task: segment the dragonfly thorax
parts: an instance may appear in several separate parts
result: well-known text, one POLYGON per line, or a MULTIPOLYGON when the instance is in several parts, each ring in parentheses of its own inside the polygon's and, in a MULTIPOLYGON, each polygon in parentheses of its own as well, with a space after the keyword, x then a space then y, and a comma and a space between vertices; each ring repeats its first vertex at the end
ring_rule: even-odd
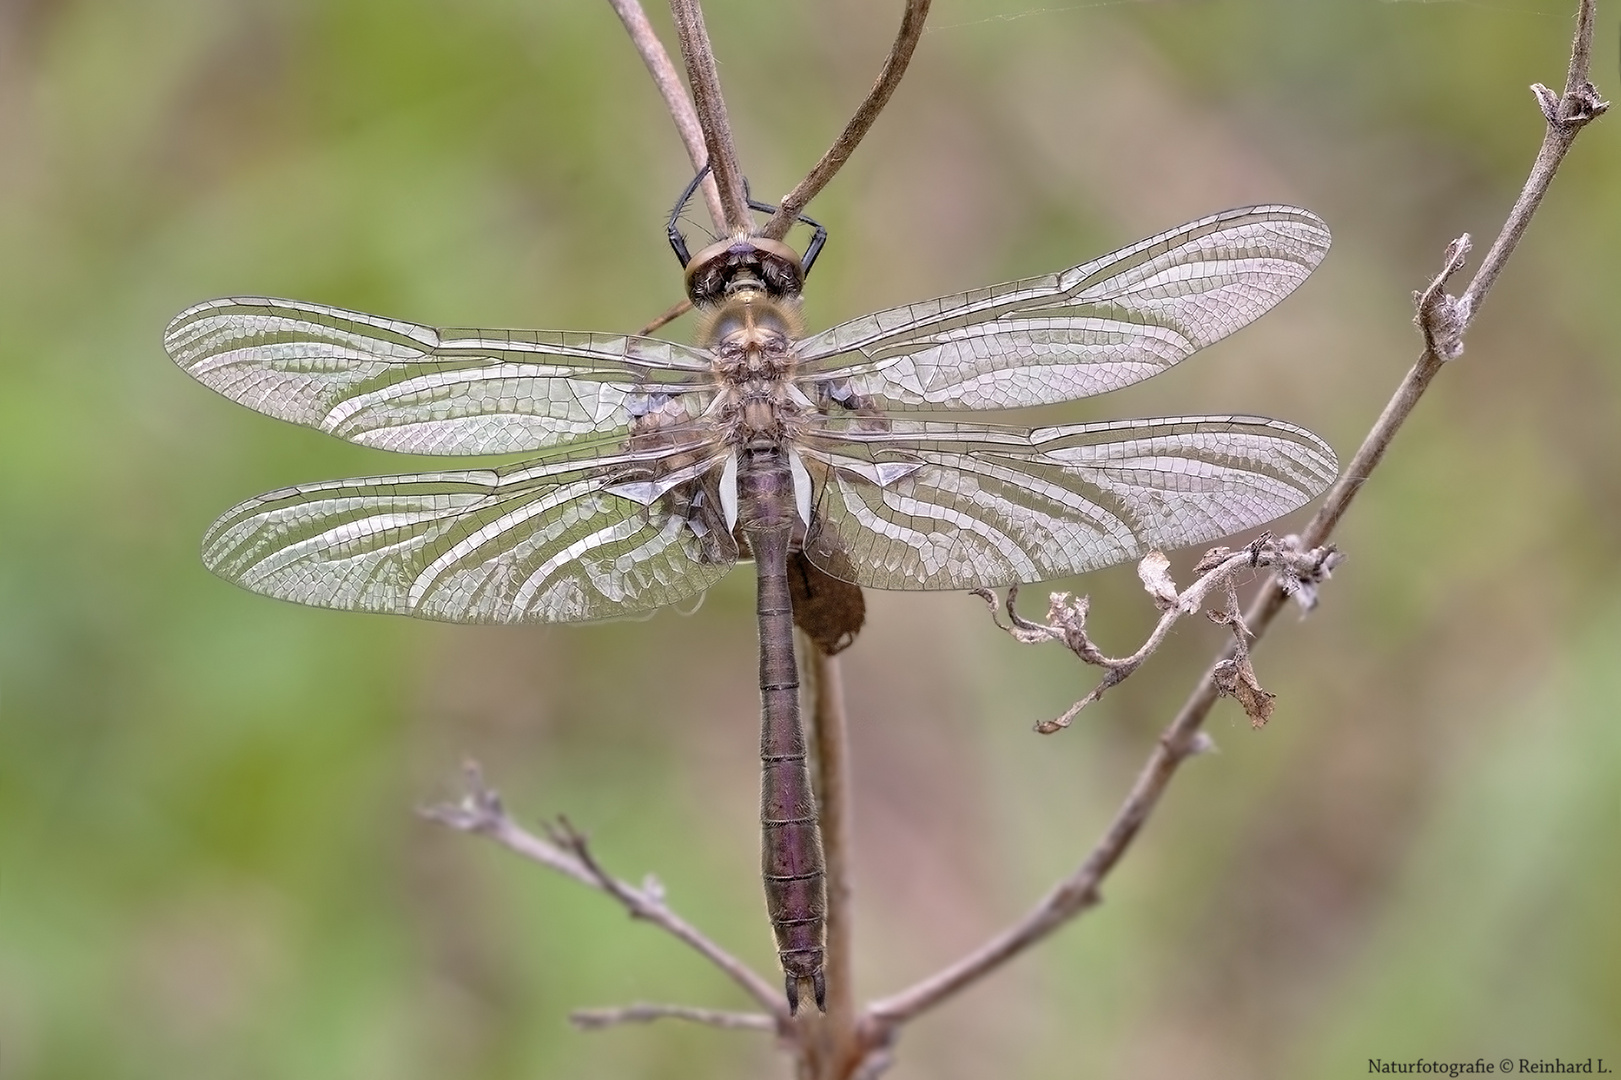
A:
POLYGON ((798 412, 791 402, 789 387, 795 363, 793 344, 800 327, 797 298, 772 298, 764 288, 746 286, 732 289, 729 296, 713 310, 702 329, 721 390, 722 409, 740 429, 737 434, 742 441, 758 437, 781 438, 788 412, 798 412))

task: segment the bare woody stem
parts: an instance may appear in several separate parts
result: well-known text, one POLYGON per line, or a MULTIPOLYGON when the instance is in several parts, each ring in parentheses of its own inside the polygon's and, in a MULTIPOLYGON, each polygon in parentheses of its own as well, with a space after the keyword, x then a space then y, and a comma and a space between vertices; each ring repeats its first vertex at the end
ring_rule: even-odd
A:
MULTIPOLYGON (((664 101, 689 157, 694 173, 703 166, 709 155, 696 111, 682 84, 679 74, 637 0, 607 0, 620 18, 650 73, 664 101)), ((726 215, 714 180, 707 177, 701 188, 712 220, 717 229, 725 230, 726 215)))
MULTIPOLYGON (((829 656, 801 634, 800 649, 810 676, 808 682, 813 698, 811 730, 818 768, 818 804, 826 865, 826 975, 827 979, 826 1020, 821 1026, 822 1057, 835 1061, 846 1061, 856 1052, 857 1016, 853 979, 854 949, 852 911, 853 806, 848 731, 841 670, 837 656, 829 656)), ((831 1075, 845 1075, 849 1070, 834 1070, 831 1075)))
POLYGON ((1601 99, 1589 78, 1595 17, 1595 0, 1581 0, 1563 94, 1559 96, 1540 84, 1532 85, 1549 127, 1529 177, 1504 226, 1461 299, 1466 326, 1525 231, 1562 160, 1582 128, 1609 108, 1609 103, 1601 99))
MULTIPOLYGON (((1461 352, 1461 336, 1517 244, 1580 128, 1609 108, 1588 80, 1594 17, 1594 0, 1581 0, 1564 95, 1557 96, 1542 86, 1533 87, 1548 123, 1542 146, 1522 191, 1497 238, 1461 299, 1453 301, 1443 293, 1445 281, 1460 265, 1468 238, 1449 247, 1445 267, 1421 299, 1419 318, 1425 334, 1426 346, 1301 537, 1306 548, 1323 545, 1427 388, 1449 358, 1461 352)), ((1231 644, 1217 658, 1158 741, 1112 821, 1075 872, 1055 886, 1041 902, 1018 922, 951 966, 898 994, 873 1003, 868 1011, 874 1025, 890 1029, 914 1017, 970 985, 1100 901, 1100 883, 1121 858, 1157 804, 1180 764, 1197 751, 1199 730, 1218 697, 1215 681, 1216 667, 1233 656, 1231 644)), ((1285 603, 1285 592, 1275 576, 1253 601, 1244 618, 1255 640, 1261 636, 1285 603)))
POLYGON ((484 784, 480 768, 471 762, 465 768, 467 791, 460 803, 423 808, 422 816, 457 830, 483 836, 521 856, 603 892, 619 902, 633 918, 649 922, 691 947, 735 982, 767 1011, 779 1030, 784 1030, 789 1018, 781 991, 674 913, 655 890, 637 888, 606 873, 591 856, 584 837, 562 822, 552 840, 539 837, 517 825, 507 814, 498 794, 484 784))
POLYGON ((785 236, 798 215, 838 172, 860 143, 900 83, 923 31, 931 0, 907 0, 900 29, 873 87, 837 139, 804 179, 782 199, 778 209, 761 230, 761 235, 775 239, 785 236))
POLYGON ((707 157, 723 211, 723 224, 727 233, 750 230, 751 221, 714 55, 705 26, 700 0, 670 0, 681 51, 685 62, 694 105, 706 145, 707 157))
POLYGON ((648 1023, 663 1019, 676 1019, 713 1027, 736 1030, 776 1031, 778 1026, 772 1017, 760 1014, 730 1012, 668 1004, 634 1004, 627 1006, 604 1009, 578 1010, 570 1014, 570 1022, 582 1030, 594 1030, 631 1023, 648 1023))

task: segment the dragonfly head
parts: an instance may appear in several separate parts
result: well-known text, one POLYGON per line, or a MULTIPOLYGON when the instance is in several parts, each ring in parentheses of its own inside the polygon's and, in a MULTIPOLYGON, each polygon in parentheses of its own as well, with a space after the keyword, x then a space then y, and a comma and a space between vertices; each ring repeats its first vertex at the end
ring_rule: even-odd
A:
POLYGON ((778 300, 797 296, 803 288, 804 276, 799 255, 785 243, 761 237, 741 236, 723 240, 699 251, 686 266, 686 284, 688 295, 696 307, 714 307, 740 289, 751 288, 764 291, 771 299, 778 300))

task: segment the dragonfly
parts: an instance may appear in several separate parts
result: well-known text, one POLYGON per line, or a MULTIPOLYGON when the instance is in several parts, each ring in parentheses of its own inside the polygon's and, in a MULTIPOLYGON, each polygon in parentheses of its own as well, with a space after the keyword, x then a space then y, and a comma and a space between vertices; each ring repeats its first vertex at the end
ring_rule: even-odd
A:
POLYGON ((677 227, 679 203, 668 230, 700 321, 694 344, 616 333, 437 328, 311 303, 257 297, 217 298, 182 311, 165 330, 165 348, 179 366, 204 384, 248 408, 370 447, 417 455, 529 455, 513 463, 301 484, 265 493, 224 513, 204 535, 201 558, 214 573, 258 593, 308 605, 466 623, 566 623, 621 618, 694 601, 742 559, 755 563, 760 667, 762 876, 790 1013, 798 1012, 803 987, 824 1007, 825 873, 799 699, 788 568, 790 556, 860 588, 964 591, 1055 579, 1257 527, 1305 504, 1329 485, 1339 466, 1325 441, 1292 423, 1244 415, 1155 418, 1026 428, 954 421, 936 415, 1065 403, 1124 387, 1166 370, 1265 313, 1299 286, 1326 254, 1331 234, 1314 213, 1286 205, 1252 206, 1207 216, 1062 271, 882 310, 807 336, 799 313, 804 282, 826 235, 820 224, 802 256, 786 243, 741 230, 691 255, 677 227))

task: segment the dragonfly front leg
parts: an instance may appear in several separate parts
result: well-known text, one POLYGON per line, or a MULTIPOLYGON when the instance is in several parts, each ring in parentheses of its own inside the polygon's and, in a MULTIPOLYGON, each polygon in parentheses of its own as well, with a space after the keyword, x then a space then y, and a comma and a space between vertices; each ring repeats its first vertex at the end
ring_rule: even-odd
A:
POLYGON ((691 261, 689 249, 679 227, 680 216, 704 179, 711 171, 710 163, 706 162, 682 193, 670 214, 667 223, 667 239, 684 270, 691 261))
MULTIPOLYGON (((813 236, 801 260, 802 275, 807 277, 828 238, 828 231, 821 223, 800 212, 794 219, 812 228, 813 236)), ((775 214, 780 207, 757 200, 750 196, 746 177, 744 183, 746 202, 752 210, 768 214, 775 214)))

